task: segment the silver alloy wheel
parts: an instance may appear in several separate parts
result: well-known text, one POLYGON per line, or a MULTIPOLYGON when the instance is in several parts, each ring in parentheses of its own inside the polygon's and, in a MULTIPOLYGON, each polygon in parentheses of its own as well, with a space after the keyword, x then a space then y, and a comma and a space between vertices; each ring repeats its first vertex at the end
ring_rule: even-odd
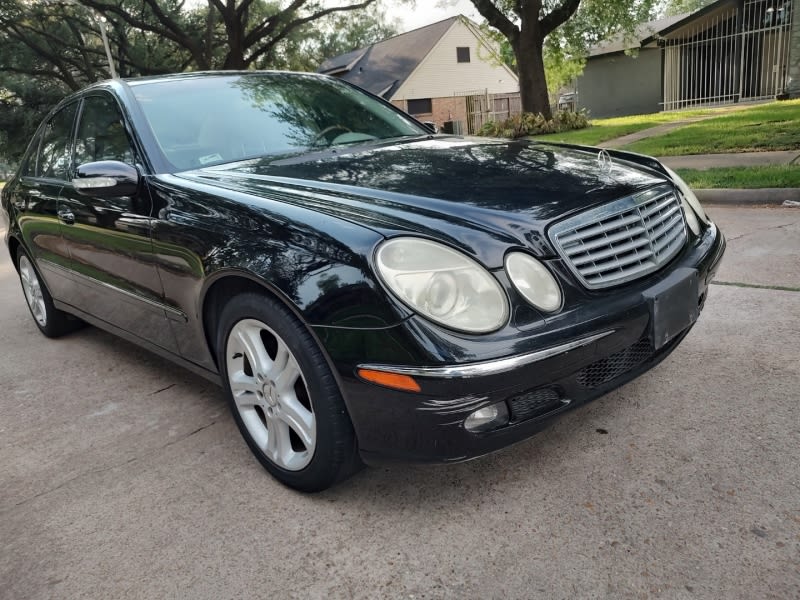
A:
POLYGON ((316 443, 316 420, 299 364, 284 340, 265 324, 255 319, 244 319, 235 324, 228 336, 226 350, 227 370, 231 391, 240 417, 252 439, 268 458, 278 466, 289 471, 298 471, 306 467, 312 460, 316 443))
POLYGON ((28 258, 23 255, 19 261, 19 272, 25 297, 33 316, 41 327, 47 327, 47 316, 46 307, 39 279, 28 258))

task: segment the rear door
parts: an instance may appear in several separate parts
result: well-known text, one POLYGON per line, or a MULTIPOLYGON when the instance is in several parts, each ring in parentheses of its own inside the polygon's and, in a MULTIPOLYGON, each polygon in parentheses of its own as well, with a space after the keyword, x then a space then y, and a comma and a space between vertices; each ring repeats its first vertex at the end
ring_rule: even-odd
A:
POLYGON ((52 296, 59 300, 68 295, 71 282, 69 275, 69 254, 63 238, 58 216, 58 197, 67 180, 71 150, 73 128, 79 105, 76 101, 66 105, 51 116, 40 130, 36 141, 21 170, 21 175, 11 194, 11 201, 18 214, 18 222, 26 247, 30 252, 39 272, 52 296))
MULTIPOLYGON (((151 203, 147 187, 143 180, 139 192, 131 196, 105 198, 79 194, 69 180, 61 190, 58 209, 64 237, 70 256, 70 268, 77 285, 69 303, 93 316, 168 350, 175 351, 175 343, 166 319, 161 282, 153 259, 151 203)), ((76 132, 73 162, 74 168, 86 163, 101 161, 119 161, 138 167, 141 173, 141 161, 120 107, 113 96, 106 92, 95 92, 83 99, 76 132)))

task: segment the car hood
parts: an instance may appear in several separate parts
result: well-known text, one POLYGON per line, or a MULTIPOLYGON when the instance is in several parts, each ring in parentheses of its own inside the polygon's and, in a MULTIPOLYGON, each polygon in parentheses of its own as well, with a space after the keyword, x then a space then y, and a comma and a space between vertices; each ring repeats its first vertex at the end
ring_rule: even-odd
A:
POLYGON ((256 196, 297 204, 375 229, 386 236, 410 232, 448 239, 476 256, 487 254, 479 248, 488 235, 505 246, 522 244, 545 256, 553 252, 544 235, 547 224, 556 219, 664 182, 666 178, 657 172, 618 158, 599 160, 597 149, 565 147, 528 141, 510 141, 450 137, 429 138, 340 148, 295 156, 249 160, 183 173, 179 176, 256 196))

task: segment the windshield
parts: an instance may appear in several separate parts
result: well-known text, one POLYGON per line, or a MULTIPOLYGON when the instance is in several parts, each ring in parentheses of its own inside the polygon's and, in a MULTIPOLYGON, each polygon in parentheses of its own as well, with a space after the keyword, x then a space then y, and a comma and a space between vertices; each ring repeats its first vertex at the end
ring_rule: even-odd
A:
POLYGON ((199 77, 135 84, 132 89, 166 158, 179 170, 269 155, 282 155, 380 139, 426 135, 430 133, 407 117, 368 95, 334 79, 293 73, 255 73, 242 75, 199 77))

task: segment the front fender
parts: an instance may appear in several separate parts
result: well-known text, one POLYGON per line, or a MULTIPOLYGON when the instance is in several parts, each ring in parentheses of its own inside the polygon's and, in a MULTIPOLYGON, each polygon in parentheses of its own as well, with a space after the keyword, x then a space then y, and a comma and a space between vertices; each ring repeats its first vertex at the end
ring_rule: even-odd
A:
POLYGON ((410 315, 406 310, 388 297, 372 271, 370 257, 383 236, 369 228, 265 195, 257 196, 172 176, 161 176, 150 182, 155 214, 154 242, 167 298, 173 298, 186 308, 189 290, 195 304, 191 312, 200 315, 205 294, 222 277, 241 276, 256 281, 269 288, 295 310, 308 325, 361 328, 383 328, 397 324, 410 315))

